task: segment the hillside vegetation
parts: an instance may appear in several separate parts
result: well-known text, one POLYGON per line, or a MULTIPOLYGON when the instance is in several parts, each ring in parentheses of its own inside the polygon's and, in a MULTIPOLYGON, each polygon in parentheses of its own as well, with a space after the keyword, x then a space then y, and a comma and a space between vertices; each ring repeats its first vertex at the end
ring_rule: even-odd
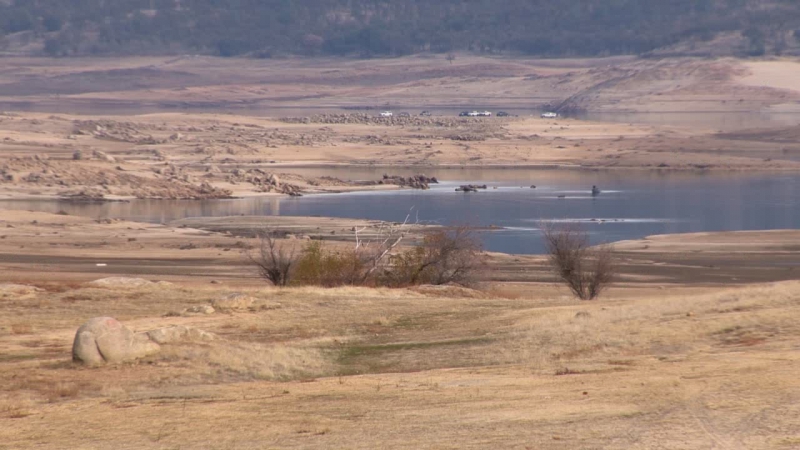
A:
POLYGON ((6 54, 91 55, 198 53, 227 56, 244 55, 267 57, 290 54, 376 56, 402 55, 428 51, 437 52, 463 51, 550 56, 587 56, 621 54, 645 54, 661 48, 680 53, 715 53, 710 48, 737 55, 796 52, 800 42, 800 4, 795 0, 567 0, 558 1, 514 0, 499 2, 488 0, 122 0, 4 0, 0 2, 0 47, 6 54))

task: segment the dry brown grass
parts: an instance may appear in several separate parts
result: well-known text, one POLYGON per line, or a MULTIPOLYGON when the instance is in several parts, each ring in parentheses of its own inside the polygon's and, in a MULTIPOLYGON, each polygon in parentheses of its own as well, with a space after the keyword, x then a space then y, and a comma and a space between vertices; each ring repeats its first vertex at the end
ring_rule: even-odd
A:
POLYGON ((10 327, 11 333, 16 335, 29 334, 33 333, 33 325, 29 323, 13 323, 10 327))
POLYGON ((80 393, 80 388, 77 384, 71 383, 58 382, 48 387, 44 394, 49 402, 52 403, 62 400, 76 398, 80 393))
POLYGON ((0 417, 11 419, 19 419, 27 417, 32 414, 31 410, 32 402, 28 399, 24 399, 18 394, 13 394, 7 397, 0 397, 0 417))
POLYGON ((793 398, 800 361, 792 347, 800 336, 800 282, 787 282, 695 295, 671 294, 656 290, 637 298, 608 298, 604 302, 547 306, 544 298, 503 298, 484 293, 478 296, 363 288, 303 288, 246 290, 247 294, 280 307, 194 317, 161 317, 163 311, 211 300, 230 291, 223 288, 135 288, 130 292, 82 287, 64 292, 38 291, 34 302, 0 304, 36 326, 34 340, 28 335, 0 335, 0 386, 0 440, 13 448, 28 448, 43 440, 79 448, 85 441, 101 447, 118 446, 123 438, 130 448, 189 446, 223 448, 487 448, 708 448, 787 448, 799 436, 790 425, 798 406, 793 398), (68 361, 73 328, 105 303, 136 330, 180 322, 219 334, 219 340, 165 346, 161 354, 136 363, 86 370, 68 361), (656 432, 668 420, 674 436, 656 432), (71 413, 76 407, 88 412, 78 417, 71 413))

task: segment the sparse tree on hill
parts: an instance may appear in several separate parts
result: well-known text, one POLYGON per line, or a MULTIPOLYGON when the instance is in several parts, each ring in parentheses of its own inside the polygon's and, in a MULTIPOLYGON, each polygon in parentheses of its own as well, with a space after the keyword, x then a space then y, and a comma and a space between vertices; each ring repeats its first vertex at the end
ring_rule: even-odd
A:
POLYGON ((566 284, 574 295, 582 300, 592 300, 598 297, 615 279, 615 262, 612 247, 607 245, 595 246, 590 246, 588 235, 575 225, 568 225, 560 226, 550 223, 544 223, 542 227, 548 258, 551 267, 560 280, 566 284))
POLYGON ((294 267, 297 260, 296 247, 292 245, 288 250, 283 246, 279 246, 273 236, 273 233, 269 230, 265 230, 258 233, 259 246, 254 249, 246 251, 246 255, 249 260, 258 270, 261 277, 268 280, 275 286, 285 286, 289 284, 294 267))
POLYGON ((426 235, 420 245, 392 257, 391 263, 384 274, 384 283, 393 286, 407 286, 423 284, 443 285, 451 283, 469 287, 477 282, 478 271, 483 264, 482 243, 472 228, 461 226, 450 230, 437 230, 426 235))

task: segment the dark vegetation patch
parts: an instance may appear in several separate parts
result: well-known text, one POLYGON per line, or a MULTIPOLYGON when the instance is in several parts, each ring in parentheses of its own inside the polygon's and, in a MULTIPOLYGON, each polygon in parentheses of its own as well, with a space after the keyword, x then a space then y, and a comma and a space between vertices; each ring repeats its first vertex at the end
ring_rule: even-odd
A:
POLYGON ((334 0, 194 0, 190 2, 125 0, 57 0, 17 1, 0 2, 0 35, 33 31, 44 43, 44 52, 52 56, 192 53, 269 58, 283 54, 381 56, 429 52, 444 53, 459 50, 487 53, 517 53, 552 56, 592 56, 618 54, 641 54, 683 41, 708 42, 721 33, 737 32, 743 42, 738 51, 745 56, 782 52, 800 42, 800 5, 794 0, 567 0, 546 2, 477 0, 356 0, 345 2, 334 0))

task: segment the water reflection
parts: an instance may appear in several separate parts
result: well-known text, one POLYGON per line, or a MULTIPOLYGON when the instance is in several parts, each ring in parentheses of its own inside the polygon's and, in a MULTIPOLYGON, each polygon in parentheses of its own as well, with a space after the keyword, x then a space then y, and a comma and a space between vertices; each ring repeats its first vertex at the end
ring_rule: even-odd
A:
MULTIPOLYGON (((80 204, 50 201, 0 201, 0 209, 28 209, 54 213, 60 211, 97 218, 124 218, 130 220, 163 223, 186 217, 211 216, 260 215, 327 216, 401 221, 412 207, 422 221, 443 224, 467 223, 486 226, 493 225, 508 229, 484 233, 486 249, 514 253, 538 253, 542 250, 536 222, 551 219, 580 222, 596 242, 638 238, 654 234, 707 231, 800 228, 800 176, 767 174, 750 175, 655 172, 573 171, 559 170, 438 169, 425 171, 427 175, 437 177, 444 182, 429 191, 410 191, 313 195, 300 198, 282 198, 270 197, 209 201, 173 201, 141 200, 128 203, 80 204), (466 182, 489 184, 489 190, 468 194, 454 192, 455 187, 466 182), (592 197, 590 191, 592 184, 604 190, 600 196, 592 197)), ((352 179, 377 179, 385 169, 366 168, 348 169, 304 169, 295 171, 308 175, 329 175, 352 179)), ((420 171, 412 168, 391 171, 405 176, 420 171)))

